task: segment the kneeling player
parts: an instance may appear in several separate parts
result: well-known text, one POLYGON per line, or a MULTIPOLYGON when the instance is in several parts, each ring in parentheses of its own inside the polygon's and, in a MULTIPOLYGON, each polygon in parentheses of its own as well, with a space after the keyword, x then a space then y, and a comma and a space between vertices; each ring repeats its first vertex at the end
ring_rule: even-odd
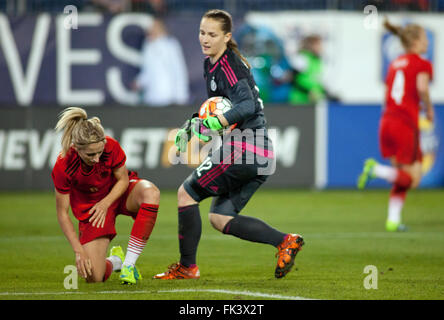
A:
POLYGON ((58 157, 52 172, 52 177, 55 187, 57 216, 59 223, 75 254, 77 269, 81 276, 88 282, 105 282, 113 271, 120 271, 120 281, 124 284, 134 284, 142 277, 135 264, 151 233, 156 221, 159 203, 160 192, 153 183, 139 178, 135 172, 128 172, 125 165, 126 155, 116 140, 104 134, 104 130, 98 118, 88 119, 85 111, 80 108, 69 108, 64 110, 56 126, 57 131, 63 130, 62 143, 62 152, 58 157), (112 248, 110 257, 106 258, 106 254, 110 241, 116 236, 115 221, 117 214, 129 215, 135 220, 131 232, 126 257, 120 246, 112 248), (79 221, 79 234, 77 237, 73 224, 68 216, 70 206, 73 214, 79 221))

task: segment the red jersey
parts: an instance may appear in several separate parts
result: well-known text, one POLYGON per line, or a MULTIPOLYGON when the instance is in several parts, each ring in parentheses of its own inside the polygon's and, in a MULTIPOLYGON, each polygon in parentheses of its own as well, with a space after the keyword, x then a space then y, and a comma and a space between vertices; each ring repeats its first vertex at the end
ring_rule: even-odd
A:
POLYGON ((431 63, 416 54, 404 54, 397 58, 390 64, 386 79, 386 106, 385 115, 394 116, 401 119, 417 128, 418 126, 418 118, 420 106, 420 98, 417 89, 416 79, 418 74, 422 72, 428 73, 431 80, 433 77, 433 71, 431 63))
POLYGON ((91 170, 87 173, 82 167, 81 158, 72 146, 65 157, 58 156, 52 172, 52 177, 56 190, 61 193, 70 195, 70 203, 74 216, 81 221, 89 218, 88 212, 92 206, 104 198, 109 193, 116 182, 116 179, 113 174, 113 170, 123 166, 126 161, 126 155, 118 142, 111 137, 107 136, 104 150, 100 158, 99 163, 95 164, 91 170))

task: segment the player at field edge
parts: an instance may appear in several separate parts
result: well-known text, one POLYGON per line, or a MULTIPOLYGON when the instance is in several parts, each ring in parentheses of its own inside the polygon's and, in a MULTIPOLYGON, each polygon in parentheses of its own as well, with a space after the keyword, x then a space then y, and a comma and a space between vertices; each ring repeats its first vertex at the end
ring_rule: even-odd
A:
POLYGON ((408 229, 402 222, 402 211, 408 190, 417 187, 420 183, 422 176, 421 166, 422 158, 422 152, 420 147, 419 112, 424 109, 427 121, 434 122, 434 111, 429 92, 429 83, 433 77, 433 71, 432 64, 419 55, 427 53, 428 41, 425 30, 421 25, 409 24, 404 27, 393 25, 387 19, 384 24, 385 28, 399 38, 405 50, 405 54, 401 55, 390 64, 386 79, 385 109, 379 124, 379 140, 380 150, 383 157, 390 160, 391 166, 378 163, 375 159, 370 158, 365 161, 364 168, 358 180, 358 188, 363 189, 371 179, 376 178, 384 179, 393 185, 390 194, 388 205, 388 216, 386 222, 386 231, 404 231, 408 229))
MULTIPOLYGON (((239 214, 256 191, 266 180, 268 176, 259 174, 260 168, 268 165, 274 158, 272 143, 266 132, 263 104, 259 97, 259 91, 251 74, 249 63, 240 53, 235 42, 232 38, 232 17, 227 11, 214 9, 205 13, 200 21, 199 39, 202 50, 206 57, 204 61, 204 76, 206 80, 208 97, 221 96, 228 98, 234 107, 222 115, 200 119, 196 114, 187 120, 176 136, 175 143, 179 151, 184 151, 192 133, 204 141, 209 141, 208 131, 216 132, 237 123, 237 133, 250 129, 254 134, 254 145, 240 141, 234 141, 224 136, 221 153, 216 151, 206 159, 191 174, 178 189, 178 224, 180 261, 169 266, 166 272, 155 275, 153 279, 196 279, 200 277, 200 271, 196 263, 196 256, 202 229, 199 203, 209 197, 213 197, 209 215, 210 224, 218 231, 245 240, 272 245, 278 249, 278 259, 274 277, 280 278, 286 275, 292 268, 296 255, 303 245, 303 238, 297 234, 284 233, 273 228, 260 219, 239 214), (265 134, 261 142, 256 137, 261 129, 265 134), (247 164, 246 158, 255 159, 254 163, 247 164)), ((236 140, 232 133, 227 135, 236 140)))
POLYGON ((119 143, 114 139, 106 135, 98 117, 88 118, 85 109, 71 107, 66 109, 61 113, 55 129, 62 132, 62 149, 51 172, 55 188, 56 208, 58 221, 75 254, 76 264, 79 274, 89 282, 105 282, 113 271, 120 271, 120 280, 122 284, 136 284, 141 278, 141 274, 135 265, 147 242, 156 222, 160 196, 159 190, 152 182, 139 178, 136 172, 128 171, 125 164, 126 156, 119 143), (116 236, 115 219, 120 214, 130 216, 134 219, 126 255, 120 246, 112 247, 109 258, 106 255, 110 241, 116 236), (69 216, 69 207, 78 221, 79 234, 78 237, 69 216))

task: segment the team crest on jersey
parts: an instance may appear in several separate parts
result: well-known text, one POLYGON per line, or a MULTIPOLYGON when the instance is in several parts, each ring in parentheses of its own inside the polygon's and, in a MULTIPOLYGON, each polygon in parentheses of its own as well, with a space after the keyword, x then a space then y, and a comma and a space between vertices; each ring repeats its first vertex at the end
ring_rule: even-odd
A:
POLYGON ((214 76, 213 76, 210 83, 210 87, 212 91, 216 91, 217 87, 217 85, 214 79, 214 76))
POLYGON ((110 175, 110 171, 103 165, 98 165, 96 168, 97 171, 100 176, 101 179, 105 179, 110 175))
POLYGON ((100 177, 103 179, 107 178, 109 176, 109 172, 105 171, 104 171, 100 173, 100 177))

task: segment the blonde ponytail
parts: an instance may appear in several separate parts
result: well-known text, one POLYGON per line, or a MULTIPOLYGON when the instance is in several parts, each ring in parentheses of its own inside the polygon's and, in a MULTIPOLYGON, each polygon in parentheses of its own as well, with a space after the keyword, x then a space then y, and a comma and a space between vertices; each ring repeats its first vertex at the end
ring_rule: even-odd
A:
POLYGON ((408 51, 416 40, 420 38, 421 32, 423 32, 423 28, 416 24, 410 24, 403 27, 394 25, 389 22, 387 18, 384 21, 384 27, 390 32, 395 35, 399 37, 404 49, 408 51))
POLYGON ((89 144, 98 142, 105 141, 105 134, 99 118, 95 117, 88 119, 86 111, 83 108, 71 107, 62 111, 59 117, 59 120, 55 127, 56 132, 63 131, 61 142, 62 148, 62 158, 66 155, 72 145, 74 145, 79 148, 84 147, 89 144))

